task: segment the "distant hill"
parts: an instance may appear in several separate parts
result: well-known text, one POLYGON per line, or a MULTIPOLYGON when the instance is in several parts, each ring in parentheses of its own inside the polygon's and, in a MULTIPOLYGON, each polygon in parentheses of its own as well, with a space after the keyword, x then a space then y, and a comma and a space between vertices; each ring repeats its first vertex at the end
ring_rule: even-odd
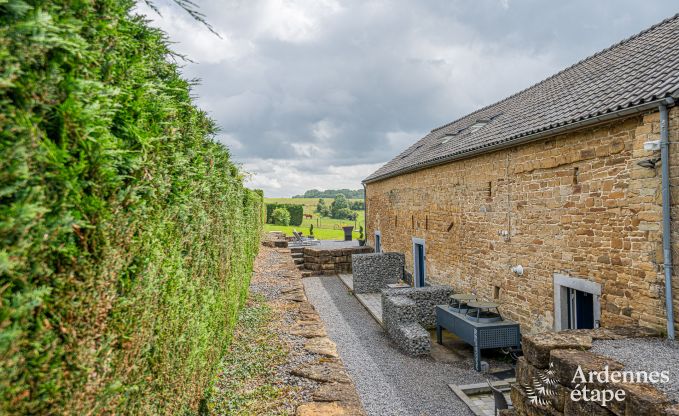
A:
POLYGON ((346 198, 351 199, 362 199, 364 196, 364 190, 362 189, 355 190, 345 189, 339 189, 335 190, 331 189, 325 190, 323 191, 315 189, 311 189, 306 191, 303 195, 296 195, 292 198, 335 198, 335 196, 339 194, 343 194, 346 198))

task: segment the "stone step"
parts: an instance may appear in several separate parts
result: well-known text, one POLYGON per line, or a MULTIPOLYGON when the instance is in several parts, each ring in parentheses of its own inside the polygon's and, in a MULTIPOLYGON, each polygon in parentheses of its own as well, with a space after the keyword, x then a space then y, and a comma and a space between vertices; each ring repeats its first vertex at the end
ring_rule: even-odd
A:
POLYGON ((304 259, 302 258, 294 258, 293 260, 296 265, 304 264, 304 259))
POLYGON ((302 274, 302 278, 310 277, 312 276, 312 272, 310 271, 303 271, 302 274))
POLYGON ((304 256, 305 255, 301 252, 292 252, 291 256, 294 258, 303 258, 304 256))
POLYGON ((304 248, 302 247, 294 247, 290 248, 291 253, 303 253, 304 248))

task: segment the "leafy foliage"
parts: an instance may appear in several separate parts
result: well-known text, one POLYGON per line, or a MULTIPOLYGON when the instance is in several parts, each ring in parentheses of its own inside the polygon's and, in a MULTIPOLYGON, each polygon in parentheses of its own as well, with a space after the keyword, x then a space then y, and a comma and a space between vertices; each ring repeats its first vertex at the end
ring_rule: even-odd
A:
POLYGON ((324 199, 320 198, 318 201, 315 211, 317 213, 322 217, 326 217, 330 215, 330 209, 325 203, 324 199))
POLYGON ((353 190, 347 189, 330 189, 322 191, 315 189, 308 190, 302 195, 296 195, 292 198, 335 198, 337 194, 342 194, 348 199, 364 199, 364 190, 362 189, 353 190))
POLYGON ((290 219, 289 224, 295 226, 300 226, 303 221, 304 209, 304 205, 271 203, 266 205, 266 222, 270 224, 274 224, 273 213, 277 208, 283 208, 287 210, 290 215, 290 219))
POLYGON ((279 208, 274 209, 271 216, 274 224, 279 225, 286 225, 286 226, 290 224, 290 212, 286 208, 282 207, 277 207, 279 208))
POLYGON ((0 0, 0 155, 0 364, 0 414, 176 414, 197 411, 227 348, 237 312, 245 297, 261 228, 262 195, 245 189, 238 168, 231 162, 227 149, 212 140, 215 124, 191 102, 189 83, 180 77, 164 34, 131 13, 132 0, 54 1, 0 0))

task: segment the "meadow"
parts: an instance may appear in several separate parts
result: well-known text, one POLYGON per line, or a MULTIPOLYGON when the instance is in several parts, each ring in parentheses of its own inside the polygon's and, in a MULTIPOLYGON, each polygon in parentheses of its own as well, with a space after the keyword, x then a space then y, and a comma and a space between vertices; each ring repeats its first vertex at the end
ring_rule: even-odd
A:
MULTIPOLYGON (((293 229, 303 233, 305 236, 309 234, 310 225, 313 224, 314 228, 314 236, 320 240, 342 240, 344 235, 341 227, 354 225, 353 239, 359 239, 358 227, 364 224, 365 211, 356 211, 358 214, 356 221, 334 219, 327 217, 320 218, 315 211, 319 198, 265 198, 263 203, 300 204, 304 206, 304 215, 313 215, 313 219, 305 218, 301 226, 284 226, 269 224, 264 225, 265 232, 274 231, 281 231, 291 236, 293 229)), ((324 198, 326 205, 332 204, 332 199, 324 198)), ((360 201, 352 199, 348 201, 360 201)))

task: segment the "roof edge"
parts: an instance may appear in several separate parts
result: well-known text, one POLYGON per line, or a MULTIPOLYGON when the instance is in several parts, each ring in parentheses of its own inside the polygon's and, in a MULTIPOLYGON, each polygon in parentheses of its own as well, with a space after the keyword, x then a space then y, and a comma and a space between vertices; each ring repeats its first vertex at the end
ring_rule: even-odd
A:
POLYGON ((509 100, 531 89, 556 77, 565 72, 610 50, 614 48, 632 41, 650 31, 672 20, 679 18, 679 12, 639 32, 619 41, 612 45, 593 54, 581 59, 577 62, 517 92, 495 102, 473 111, 472 112, 462 116, 457 119, 434 128, 429 132, 431 133, 436 132, 460 121, 465 118, 470 117, 478 113, 509 100))
POLYGON ((404 174, 413 172, 449 163, 454 161, 473 157, 481 154, 488 153, 503 149, 517 146, 542 139, 557 134, 571 132, 590 127, 605 122, 641 113, 648 110, 655 108, 664 103, 671 106, 675 104, 674 98, 679 98, 679 89, 671 95, 636 106, 615 111, 600 116, 596 116, 583 120, 567 124, 561 126, 527 135, 522 137, 518 135, 512 136, 502 141, 492 145, 471 150, 466 152, 453 154, 443 158, 431 160, 427 162, 398 170, 369 179, 364 179, 361 184, 369 184, 404 174))

